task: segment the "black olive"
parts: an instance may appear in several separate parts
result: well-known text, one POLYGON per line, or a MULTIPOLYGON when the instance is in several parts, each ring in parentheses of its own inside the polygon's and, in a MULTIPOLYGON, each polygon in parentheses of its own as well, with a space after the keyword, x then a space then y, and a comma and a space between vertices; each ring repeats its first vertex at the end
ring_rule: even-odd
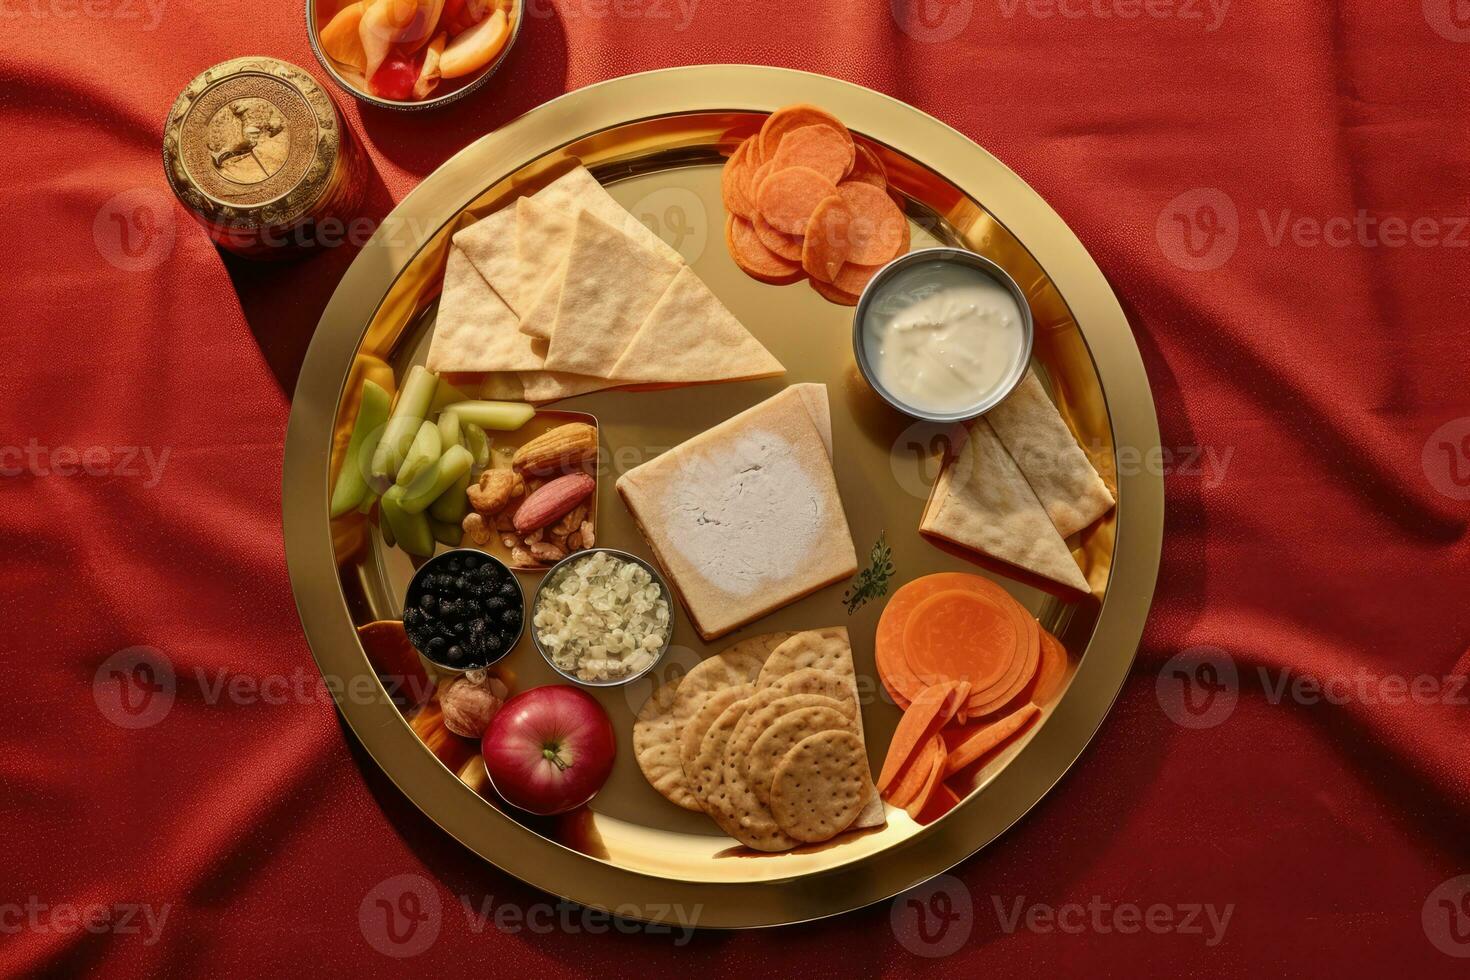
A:
POLYGON ((432 614, 435 612, 437 601, 432 594, 426 593, 421 596, 418 604, 420 609, 425 613, 432 614))
POLYGON ((420 625, 406 632, 410 641, 416 649, 425 649, 427 645, 434 637, 432 629, 426 625, 420 623, 420 625))
POLYGON ((447 560, 446 564, 447 570, 453 573, 458 572, 462 569, 460 558, 452 557, 447 560))
POLYGON ((509 603, 507 599, 499 596, 494 596, 485 600, 482 605, 487 611, 499 611, 508 607, 509 603))
POLYGON ((466 555, 463 559, 463 567, 468 570, 475 570, 480 564, 479 556, 475 555, 466 555))
POLYGON ((505 580, 498 588, 499 594, 507 599, 511 599, 515 597, 517 593, 516 585, 511 581, 505 580))
POLYGON ((420 610, 416 608, 410 607, 405 610, 403 617, 403 622, 406 629, 410 629, 423 622, 425 618, 420 610))
POLYGON ((506 645, 506 635, 500 632, 499 631, 485 633, 484 644, 485 650, 491 655, 497 654, 504 650, 506 645))
POLYGON ((452 665, 457 665, 463 662, 465 658, 465 652, 463 648, 456 644, 448 647, 444 653, 443 662, 452 665))
POLYGON ((510 608, 503 610, 500 614, 500 622, 507 627, 512 628, 519 626, 521 619, 521 612, 517 609, 510 608))
POLYGON ((426 652, 436 656, 441 655, 447 645, 445 639, 439 636, 433 636, 427 640, 426 652))

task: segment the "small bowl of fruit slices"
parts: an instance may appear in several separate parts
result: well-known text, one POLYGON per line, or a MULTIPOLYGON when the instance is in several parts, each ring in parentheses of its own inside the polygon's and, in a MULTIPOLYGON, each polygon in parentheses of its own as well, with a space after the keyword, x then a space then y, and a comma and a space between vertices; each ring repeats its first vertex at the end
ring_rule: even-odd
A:
POLYGON ((464 97, 485 83, 502 62, 517 38, 524 13, 523 0, 306 0, 306 16, 311 44, 317 59, 334 81, 355 97, 370 104, 398 110, 412 111, 445 105, 464 97))

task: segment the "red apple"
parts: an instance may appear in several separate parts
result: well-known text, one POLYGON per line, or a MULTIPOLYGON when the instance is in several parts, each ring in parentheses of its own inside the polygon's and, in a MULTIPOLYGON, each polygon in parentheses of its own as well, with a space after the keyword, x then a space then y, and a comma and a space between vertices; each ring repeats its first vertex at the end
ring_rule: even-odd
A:
POLYGON ((483 757, 492 785, 506 801, 523 810, 540 815, 562 814, 586 803, 601 789, 611 772, 616 746, 613 727, 604 709, 589 694, 566 684, 530 689, 510 699, 494 716, 482 740, 483 757))

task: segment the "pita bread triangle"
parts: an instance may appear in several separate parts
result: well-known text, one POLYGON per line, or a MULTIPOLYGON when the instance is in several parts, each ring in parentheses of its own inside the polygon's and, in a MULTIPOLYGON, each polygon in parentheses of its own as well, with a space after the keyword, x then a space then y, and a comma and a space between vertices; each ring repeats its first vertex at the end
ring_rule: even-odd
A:
POLYGON ((785 369, 726 308, 688 266, 682 268, 651 311, 612 370, 611 375, 627 381, 695 382, 754 379, 782 374, 785 369))
POLYGON ((642 324, 680 270, 680 265, 641 246, 623 232, 585 210, 579 213, 563 279, 545 367, 549 370, 612 378, 614 367, 642 324))
POLYGON ((515 246, 515 211, 510 208, 504 208, 462 229, 453 236, 453 244, 462 251, 482 277, 500 296, 511 310, 519 316, 536 299, 537 291, 529 291, 517 260, 515 246))
POLYGON ((515 314, 482 277, 461 248, 451 245, 446 263, 443 287, 427 359, 428 370, 438 373, 451 372, 457 373, 538 370, 544 362, 546 345, 520 332, 515 314))

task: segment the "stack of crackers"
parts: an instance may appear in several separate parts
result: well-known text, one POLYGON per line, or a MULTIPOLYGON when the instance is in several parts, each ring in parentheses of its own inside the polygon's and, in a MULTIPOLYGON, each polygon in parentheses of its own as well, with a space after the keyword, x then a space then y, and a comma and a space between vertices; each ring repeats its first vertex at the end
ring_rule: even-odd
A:
POLYGON ((459 231, 452 239, 427 367, 438 374, 483 374, 482 397, 546 402, 604 388, 635 384, 686 384, 755 379, 782 374, 784 369, 693 272, 675 250, 619 205, 585 168, 577 167, 537 192, 459 231))
POLYGON ((864 740, 850 643, 845 626, 791 633, 775 633, 744 639, 695 666, 685 677, 660 685, 641 709, 634 727, 634 750, 642 771, 655 790, 682 808, 707 813, 724 832, 755 851, 776 852, 831 839, 844 831, 879 826, 885 822, 884 807, 874 786, 864 740))

